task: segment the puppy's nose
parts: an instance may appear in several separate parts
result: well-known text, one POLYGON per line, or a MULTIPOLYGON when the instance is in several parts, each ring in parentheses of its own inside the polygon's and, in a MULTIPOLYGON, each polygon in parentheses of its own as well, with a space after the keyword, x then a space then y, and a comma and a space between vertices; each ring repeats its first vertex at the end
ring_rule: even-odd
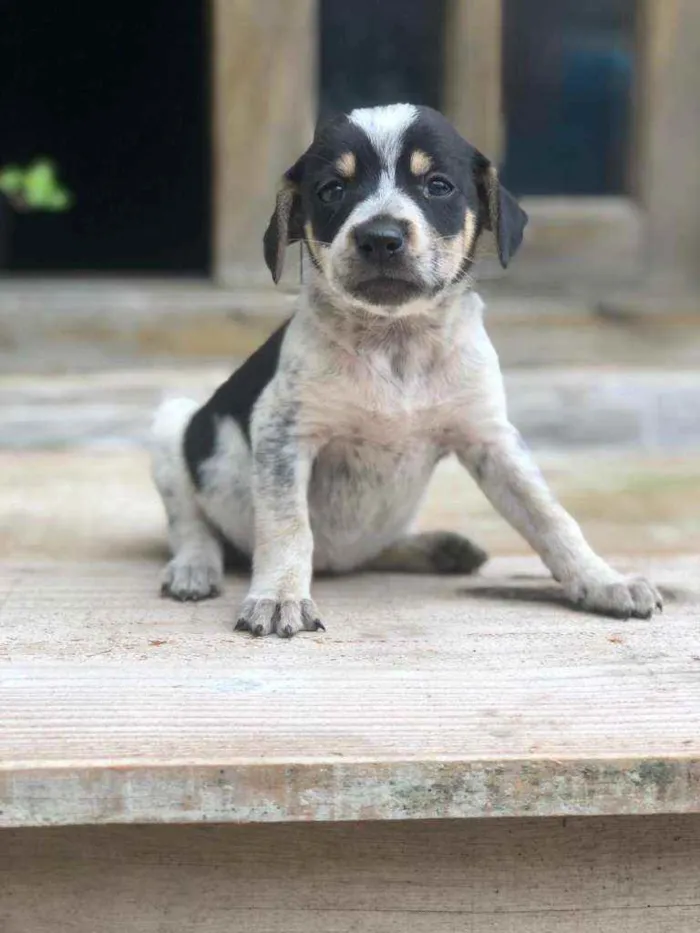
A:
POLYGON ((400 224, 391 218, 377 217, 357 226, 354 231, 354 236, 359 252, 369 259, 376 260, 388 259, 398 254, 403 250, 405 243, 405 234, 400 224))

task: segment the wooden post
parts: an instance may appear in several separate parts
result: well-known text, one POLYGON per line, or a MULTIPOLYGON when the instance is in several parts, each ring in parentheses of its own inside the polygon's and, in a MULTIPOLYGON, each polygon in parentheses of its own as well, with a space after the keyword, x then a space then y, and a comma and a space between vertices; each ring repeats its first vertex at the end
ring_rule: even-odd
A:
POLYGON ((497 162, 502 154, 503 131, 502 126, 502 7, 501 0, 448 0, 445 45, 444 111, 464 137, 497 162))
POLYGON ((642 93, 644 113, 642 136, 643 148, 640 181, 640 192, 647 216, 645 265, 657 286, 696 291, 700 286, 700 108, 698 104, 698 92, 700 88, 700 3, 696 0, 646 0, 644 7, 642 93))
POLYGON ((261 240, 274 204, 274 195, 281 175, 311 141, 316 112, 316 90, 317 0, 264 0, 213 0, 213 69, 214 229, 213 274, 217 283, 229 286, 254 286, 269 283, 269 275, 263 263, 261 240))

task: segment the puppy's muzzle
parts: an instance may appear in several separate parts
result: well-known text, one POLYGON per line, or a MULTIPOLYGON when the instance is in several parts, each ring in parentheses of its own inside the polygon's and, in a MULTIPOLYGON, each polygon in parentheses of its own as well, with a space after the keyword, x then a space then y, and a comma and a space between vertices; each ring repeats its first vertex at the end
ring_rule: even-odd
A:
POLYGON ((355 256, 348 282, 349 290, 358 297, 372 304, 397 306, 416 297, 422 292, 422 286, 414 266, 414 262, 408 249, 409 229, 408 223, 387 215, 378 215, 357 225, 352 232, 355 256))
POLYGON ((361 224, 354 229, 354 237, 357 249, 362 257, 367 261, 382 266, 387 263, 391 263, 405 250, 406 234, 404 226, 391 218, 383 217, 378 217, 361 224))

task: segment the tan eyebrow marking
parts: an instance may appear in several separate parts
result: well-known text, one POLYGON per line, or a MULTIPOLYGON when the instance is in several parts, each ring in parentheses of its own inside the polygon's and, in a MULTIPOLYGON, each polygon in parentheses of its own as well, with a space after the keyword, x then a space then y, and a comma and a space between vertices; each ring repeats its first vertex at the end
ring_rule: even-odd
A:
POLYGON ((348 151, 340 156, 335 162, 335 166, 340 175, 345 178, 350 179, 354 177, 357 165, 355 153, 348 151))
POLYGON ((465 217, 464 230, 464 255, 471 260, 475 243, 477 228, 477 218, 476 213, 468 210, 465 217))
POLYGON ((416 176, 421 176, 426 174, 431 168, 433 163, 431 157, 426 153, 419 149, 417 149, 412 152, 410 160, 410 169, 412 174, 416 176))

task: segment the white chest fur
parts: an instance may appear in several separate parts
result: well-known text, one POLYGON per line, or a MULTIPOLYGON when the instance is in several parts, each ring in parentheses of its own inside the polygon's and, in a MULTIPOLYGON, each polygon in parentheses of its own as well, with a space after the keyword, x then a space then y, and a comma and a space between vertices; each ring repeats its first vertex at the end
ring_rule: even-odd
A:
POLYGON ((478 296, 472 295, 437 327, 382 336, 335 333, 327 340, 317 333, 307 342, 302 331, 296 345, 305 347, 307 355, 291 390, 299 394, 302 418, 310 435, 322 437, 325 442, 332 440, 362 440, 375 446, 403 449, 417 442, 449 445, 451 431, 457 427, 462 433, 485 422, 505 416, 505 406, 497 357, 483 327, 481 315, 482 305, 478 296))

